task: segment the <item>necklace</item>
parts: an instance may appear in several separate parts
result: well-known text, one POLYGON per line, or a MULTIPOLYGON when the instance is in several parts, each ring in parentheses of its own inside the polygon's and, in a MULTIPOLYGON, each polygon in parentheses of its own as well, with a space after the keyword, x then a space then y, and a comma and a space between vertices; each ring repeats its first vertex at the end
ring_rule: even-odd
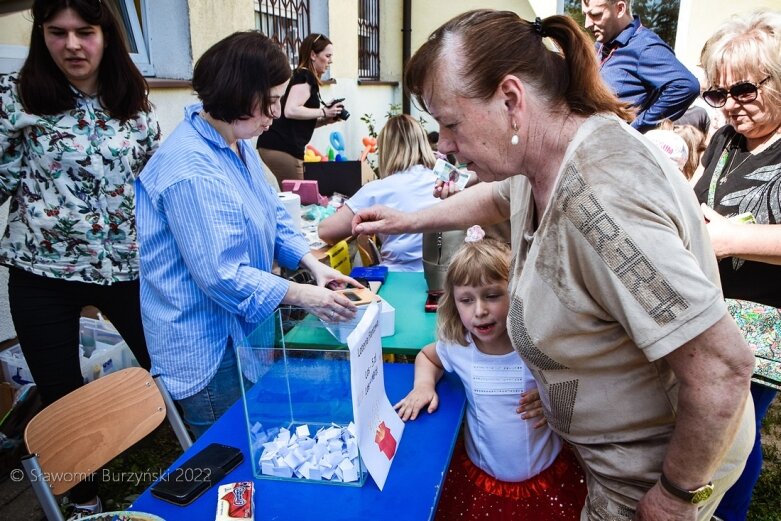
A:
POLYGON ((747 156, 733 168, 732 164, 739 151, 738 145, 735 141, 738 136, 743 137, 739 134, 735 133, 730 139, 719 158, 710 181, 708 193, 708 206, 714 209, 715 190, 717 185, 721 185, 726 181, 730 174, 739 168, 750 158, 765 150, 779 138, 778 132, 781 125, 762 143, 752 150, 747 150, 747 156), (729 159, 729 165, 726 164, 729 159))
POLYGON ((742 166, 748 159, 752 157, 752 153, 747 151, 746 157, 739 163, 733 167, 732 165, 736 156, 738 155, 739 151, 736 146, 733 154, 730 154, 730 160, 725 172, 723 176, 720 175, 719 184, 723 184, 728 178, 730 174, 742 166))

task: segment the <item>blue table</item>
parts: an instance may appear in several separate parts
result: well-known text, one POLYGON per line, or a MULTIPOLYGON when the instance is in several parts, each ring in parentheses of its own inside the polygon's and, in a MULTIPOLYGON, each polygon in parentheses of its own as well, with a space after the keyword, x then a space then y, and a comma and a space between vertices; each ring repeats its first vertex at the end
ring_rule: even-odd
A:
MULTIPOLYGON (((255 521, 282 520, 323 519, 328 521, 349 520, 391 521, 432 519, 462 420, 465 404, 463 387, 457 378, 446 375, 437 386, 440 399, 439 410, 431 415, 424 413, 415 421, 408 422, 383 491, 368 477, 363 487, 356 487, 259 479, 254 479, 249 458, 249 448, 242 403, 238 402, 181 457, 170 468, 175 468, 210 443, 217 442, 239 447, 244 452, 245 460, 220 483, 254 480, 255 486, 255 521)), ((154 498, 147 489, 131 506, 130 510, 153 513, 167 520, 213 521, 216 513, 217 496, 216 485, 187 507, 179 507, 154 498)), ((386 364, 384 368, 386 391, 392 404, 398 401, 411 389, 413 382, 413 364, 386 364)))

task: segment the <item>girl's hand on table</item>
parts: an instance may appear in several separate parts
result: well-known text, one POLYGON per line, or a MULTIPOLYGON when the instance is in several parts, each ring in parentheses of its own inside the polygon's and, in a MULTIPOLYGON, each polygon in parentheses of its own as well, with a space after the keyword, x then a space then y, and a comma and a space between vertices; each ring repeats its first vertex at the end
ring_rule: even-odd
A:
POLYGON ((428 405, 427 412, 431 413, 435 412, 438 407, 438 394, 432 389, 414 388, 406 397, 394 405, 394 409, 398 412, 400 418, 404 421, 411 420, 415 420, 422 409, 428 405))

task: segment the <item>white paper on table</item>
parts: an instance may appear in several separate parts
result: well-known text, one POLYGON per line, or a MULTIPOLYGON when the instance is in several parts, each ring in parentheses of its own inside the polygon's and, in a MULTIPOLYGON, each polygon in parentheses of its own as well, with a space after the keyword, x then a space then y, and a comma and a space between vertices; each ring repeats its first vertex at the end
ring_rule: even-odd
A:
POLYGON ((404 424, 393 408, 385 392, 379 316, 380 308, 376 302, 372 302, 353 332, 347 337, 347 344, 350 351, 351 383, 354 421, 357 427, 357 438, 362 460, 370 474, 382 491, 404 429, 404 424))

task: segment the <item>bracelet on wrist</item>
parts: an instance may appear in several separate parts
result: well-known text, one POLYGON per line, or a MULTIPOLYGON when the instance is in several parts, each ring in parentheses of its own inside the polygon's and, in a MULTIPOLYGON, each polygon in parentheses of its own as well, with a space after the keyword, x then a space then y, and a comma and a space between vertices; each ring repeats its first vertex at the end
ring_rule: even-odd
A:
POLYGON ((327 119, 326 111, 324 107, 322 108, 323 118, 323 119, 327 119))

